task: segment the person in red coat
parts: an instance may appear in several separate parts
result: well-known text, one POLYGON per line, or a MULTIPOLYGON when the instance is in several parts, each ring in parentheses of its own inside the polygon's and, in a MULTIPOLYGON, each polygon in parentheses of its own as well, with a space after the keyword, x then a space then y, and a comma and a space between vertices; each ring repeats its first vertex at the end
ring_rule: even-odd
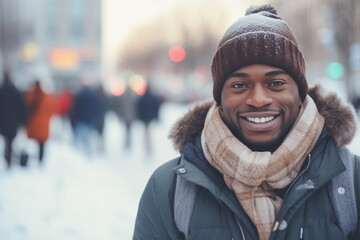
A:
POLYGON ((45 93, 41 87, 40 83, 37 79, 34 84, 33 88, 26 92, 25 98, 27 106, 28 113, 28 117, 26 125, 26 130, 28 138, 33 139, 37 141, 39 145, 39 158, 40 164, 43 160, 45 143, 49 137, 49 128, 51 116, 53 115, 55 107, 53 97, 49 94, 45 93))

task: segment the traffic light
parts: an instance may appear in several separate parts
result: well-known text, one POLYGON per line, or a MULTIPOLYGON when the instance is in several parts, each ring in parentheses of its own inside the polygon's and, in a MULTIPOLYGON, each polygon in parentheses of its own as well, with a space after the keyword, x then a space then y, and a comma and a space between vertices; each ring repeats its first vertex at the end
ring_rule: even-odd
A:
POLYGON ((337 62, 332 62, 328 64, 327 67, 326 72, 327 70, 327 75, 332 79, 336 80, 341 78, 344 74, 344 69, 341 63, 337 62))
POLYGON ((170 48, 168 54, 170 59, 174 62, 180 62, 184 60, 186 54, 184 48, 180 46, 174 46, 170 48))

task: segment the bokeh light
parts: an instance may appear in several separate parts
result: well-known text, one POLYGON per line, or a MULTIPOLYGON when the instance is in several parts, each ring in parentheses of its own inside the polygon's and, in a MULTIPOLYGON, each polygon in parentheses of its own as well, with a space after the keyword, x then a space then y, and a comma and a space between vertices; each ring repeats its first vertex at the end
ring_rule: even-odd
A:
POLYGON ((115 96, 119 96, 123 94, 125 90, 125 85, 122 81, 118 80, 114 80, 116 81, 111 82, 110 87, 110 92, 115 96))
POLYGON ((168 54, 169 54, 169 58, 174 62, 180 62, 184 60, 186 54, 184 48, 180 46, 174 46, 172 47, 171 47, 168 54))
POLYGON ((128 83, 130 88, 135 91, 138 95, 144 95, 146 92, 147 84, 144 78, 140 75, 134 74, 136 75, 132 75, 129 79, 129 81, 128 83))
POLYGON ((341 63, 337 62, 332 62, 327 65, 327 75, 332 79, 337 80, 335 79, 339 79, 343 76, 344 72, 344 69, 341 63))

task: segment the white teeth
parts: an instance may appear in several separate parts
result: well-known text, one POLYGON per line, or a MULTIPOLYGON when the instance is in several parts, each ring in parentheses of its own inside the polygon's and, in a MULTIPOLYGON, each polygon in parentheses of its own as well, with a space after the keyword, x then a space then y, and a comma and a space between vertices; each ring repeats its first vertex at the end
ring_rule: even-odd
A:
POLYGON ((251 122, 258 123, 263 123, 271 121, 276 117, 273 116, 269 116, 271 117, 260 117, 262 118, 256 117, 247 117, 246 119, 251 122))

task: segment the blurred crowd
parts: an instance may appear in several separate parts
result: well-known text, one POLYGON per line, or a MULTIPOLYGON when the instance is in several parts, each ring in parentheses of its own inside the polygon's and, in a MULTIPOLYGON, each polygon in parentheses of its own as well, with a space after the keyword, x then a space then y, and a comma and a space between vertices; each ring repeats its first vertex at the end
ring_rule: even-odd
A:
POLYGON ((100 149, 104 149, 104 143, 103 138, 105 123, 105 117, 108 111, 113 111, 118 117, 119 123, 124 124, 126 130, 124 136, 124 149, 131 148, 131 127, 135 120, 141 121, 144 126, 144 146, 147 153, 151 154, 151 136, 150 123, 158 119, 160 107, 163 101, 160 97, 154 94, 149 85, 146 87, 146 91, 142 95, 136 94, 129 86, 120 96, 113 96, 107 95, 100 82, 98 86, 92 86, 89 82, 81 81, 81 85, 79 89, 75 91, 66 86, 57 93, 50 93, 44 90, 40 79, 35 79, 27 90, 21 91, 16 87, 9 71, 5 70, 3 74, 0 89, 0 133, 4 140, 4 158, 8 169, 15 164, 26 166, 30 155, 24 149, 14 149, 13 144, 15 138, 19 136, 19 132, 24 131, 26 134, 26 139, 20 140, 24 146, 26 141, 32 140, 37 143, 38 148, 36 157, 41 165, 46 155, 46 142, 51 137, 51 119, 54 115, 60 119, 60 133, 64 126, 71 125, 72 139, 76 147, 80 151, 87 157, 91 158, 95 150, 91 142, 95 135, 99 141, 100 149))

